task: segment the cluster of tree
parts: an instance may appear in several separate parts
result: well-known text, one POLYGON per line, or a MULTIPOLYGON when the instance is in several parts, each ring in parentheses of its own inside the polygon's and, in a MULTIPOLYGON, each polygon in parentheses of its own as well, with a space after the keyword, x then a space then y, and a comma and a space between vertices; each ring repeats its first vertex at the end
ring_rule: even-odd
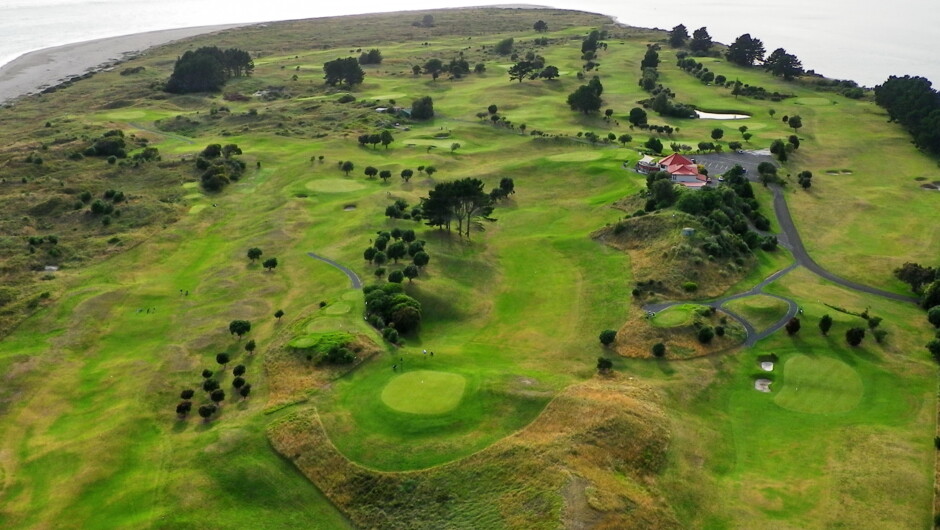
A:
POLYGON ((762 62, 766 51, 761 40, 756 38, 752 38, 748 32, 738 37, 729 47, 725 55, 730 62, 743 66, 752 66, 756 63, 762 62))
POLYGON ((379 49, 375 48, 361 53, 358 59, 359 64, 364 65, 377 65, 382 63, 383 59, 382 53, 379 49))
POLYGON ((510 55, 513 53, 514 43, 514 39, 511 37, 499 41, 494 47, 494 50, 497 54, 502 55, 510 55))
POLYGON ((548 24, 542 20, 539 20, 534 23, 533 28, 536 31, 542 33, 548 31, 548 24))
MULTIPOLYGON (((876 340, 879 344, 883 343, 887 335, 887 331, 879 327, 883 320, 881 317, 871 316, 870 317, 867 310, 855 316, 861 316, 866 322, 868 331, 871 331, 876 340)), ((845 337, 848 344, 854 347, 860 345, 866 335, 866 327, 853 326, 846 330, 845 337)), ((821 317, 818 323, 818 327, 823 335, 827 336, 833 326, 834 321, 830 315, 826 314, 821 317)))
POLYGON ((581 86, 568 96, 567 101, 569 107, 573 110, 579 111, 585 114, 600 111, 602 101, 601 96, 603 92, 603 87, 598 76, 594 76, 589 83, 581 86))
MULTIPOLYGON (((465 75, 469 74, 471 70, 469 62, 464 59, 461 51, 461 55, 452 59, 449 63, 445 63, 439 59, 435 58, 429 59, 423 66, 415 65, 411 69, 416 76, 423 73, 431 76, 434 81, 443 73, 448 73, 454 78, 460 78, 465 75)), ((476 73, 481 73, 485 72, 485 64, 479 63, 472 69, 476 73)))
MULTIPOLYGON (((254 263, 262 257, 263 251, 259 248, 253 247, 247 250, 247 256, 252 263, 254 263)), ((262 262, 262 266, 268 271, 272 271, 278 266, 278 262, 276 257, 271 257, 262 262)), ((278 319, 283 316, 283 312, 279 311, 281 315, 274 314, 278 319)), ((250 330, 250 323, 245 331, 250 330)))
POLYGON ((798 182, 803 189, 809 189, 812 185, 812 181, 813 175, 811 171, 805 170, 800 172, 797 176, 798 182))
POLYGON ((386 272, 383 266, 391 259, 397 264, 400 259, 410 259, 411 263, 400 270, 391 271, 388 276, 388 281, 394 283, 401 283, 406 277, 411 281, 419 275, 419 270, 428 264, 430 258, 425 248, 426 242, 422 240, 417 240, 413 229, 402 230, 396 227, 390 231, 380 231, 371 246, 366 248, 363 253, 363 258, 370 263, 378 267, 375 272, 376 277, 382 277, 386 272))
POLYGON ((540 56, 536 56, 530 52, 525 59, 516 63, 508 69, 510 80, 517 80, 521 83, 524 79, 542 79, 551 80, 559 77, 560 73, 557 67, 544 64, 544 58, 540 56), (532 58, 527 57, 532 54, 532 58))
POLYGON ((708 32, 706 27, 702 27, 693 31, 691 41, 689 41, 689 49, 694 53, 701 55, 706 55, 711 50, 713 43, 710 35, 708 32))
POLYGON ((695 106, 674 102, 675 94, 667 87, 659 85, 651 92, 654 97, 641 101, 645 108, 649 108, 661 116, 683 118, 696 118, 695 106))
POLYGON ((484 189, 484 184, 481 180, 474 178, 464 178, 459 180, 437 184, 434 189, 430 190, 427 197, 422 198, 421 209, 428 225, 446 229, 450 232, 452 223, 456 221, 458 225, 458 234, 466 235, 469 239, 472 220, 478 218, 488 219, 494 208, 497 201, 514 193, 514 181, 510 178, 503 178, 500 183, 498 192, 494 190, 488 193, 484 189))
MULTIPOLYGON (((770 149, 771 154, 776 155, 781 162, 785 162, 789 159, 789 154, 799 149, 800 145, 799 137, 795 135, 790 135, 786 141, 779 139, 774 140, 771 144, 770 149)), ((793 118, 799 119, 799 115, 793 118)))
POLYGON ((592 59, 596 54, 599 49, 607 49, 607 43, 602 41, 607 35, 606 30, 592 30, 586 38, 582 42, 581 51, 583 59, 588 60, 592 59))
POLYGON ((701 80, 705 84, 712 84, 731 89, 732 95, 749 97, 764 100, 779 101, 795 96, 792 94, 783 94, 776 91, 768 92, 765 88, 742 83, 739 79, 729 80, 726 76, 712 72, 703 64, 685 52, 677 52, 677 66, 681 69, 701 80))
POLYGON ((401 219, 419 221, 422 219, 422 212, 420 206, 416 206, 409 208, 409 204, 404 199, 396 199, 393 203, 386 207, 385 214, 388 217, 392 219, 401 219))
POLYGON ((369 144, 371 144, 374 150, 377 145, 381 143, 387 149, 390 144, 394 142, 394 137, 388 129, 385 129, 378 133, 358 135, 358 143, 362 146, 369 144))
POLYGON ((787 53, 784 48, 778 48, 771 53, 764 61, 763 68, 767 71, 776 76, 782 77, 786 80, 791 80, 796 77, 802 75, 804 72, 801 61, 795 55, 787 53))
POLYGON ((113 157, 122 159, 127 157, 126 146, 123 130, 116 129, 107 131, 100 137, 92 141, 92 144, 85 148, 82 155, 92 157, 113 157))
POLYGON ((405 294, 403 286, 399 283, 389 283, 382 285, 372 285, 364 287, 366 310, 366 319, 375 328, 382 331, 383 337, 391 343, 399 343, 399 334, 405 334, 416 330, 420 323, 422 316, 421 304, 415 299, 405 294))
POLYGON ((250 76, 254 69, 254 65, 249 53, 235 48, 223 49, 213 46, 200 48, 194 51, 186 51, 176 62, 172 73, 165 87, 166 91, 173 93, 212 92, 219 91, 224 84, 232 77, 250 76))
POLYGON ((921 297, 921 304, 924 309, 931 309, 940 305, 940 267, 927 267, 911 262, 907 262, 893 272, 897 278, 911 286, 913 292, 917 294, 921 297))
MULTIPOLYGON (((226 397, 225 391, 220 388, 219 380, 212 378, 216 374, 211 370, 205 368, 202 372, 203 381, 200 386, 211 402, 200 406, 198 410, 200 416, 207 422, 218 411, 226 397)), ((243 399, 248 399, 253 386, 245 380, 246 367, 238 364, 232 371, 233 376, 232 385, 235 390, 243 399)), ((193 405, 192 400, 195 396, 195 391, 191 389, 184 389, 180 394, 181 401, 176 407, 176 413, 181 420, 191 412, 193 405)), ((216 356, 217 362, 224 367, 230 360, 228 353, 221 353, 216 356)), ((252 352, 254 348, 254 341, 250 341, 251 350, 246 346, 246 351, 252 352)))
POLYGON ((932 87, 932 83, 927 78, 906 76, 902 77, 891 76, 882 84, 875 87, 875 101, 887 111, 891 119, 899 123, 911 134, 916 145, 920 148, 940 155, 940 94, 932 87))
POLYGON ((760 211, 751 184, 744 175, 744 169, 737 165, 724 174, 725 186, 716 188, 706 187, 699 190, 679 192, 669 178, 668 173, 660 172, 647 176, 647 185, 650 197, 645 210, 650 211, 675 204, 676 209, 695 216, 710 233, 702 248, 707 255, 718 257, 731 257, 748 253, 757 248, 770 251, 777 247, 777 239, 772 236, 763 237, 749 228, 749 220, 758 230, 769 231, 770 221, 760 211))
POLYGON ((365 74, 356 58, 352 57, 348 57, 328 61, 323 65, 324 77, 326 84, 331 86, 335 86, 339 84, 344 84, 351 87, 351 86, 362 83, 365 77, 365 74))
POLYGON ((434 112, 433 101, 430 96, 424 96, 419 98, 412 103, 411 117, 416 120, 427 120, 433 118, 435 114, 434 112))
POLYGON ((658 52, 660 48, 658 44, 647 44, 647 50, 641 62, 641 71, 648 68, 656 69, 660 61, 659 58, 658 52))
POLYGON ((667 38, 670 45, 675 48, 679 48, 684 46, 689 38, 689 34, 687 28, 683 24, 679 24, 670 30, 667 35, 667 38))
POLYGON ((235 156, 242 154, 242 150, 235 144, 228 144, 224 146, 220 144, 209 144, 196 158, 195 165, 197 169, 201 171, 200 180, 203 188, 209 191, 219 191, 230 182, 237 181, 246 169, 246 164, 235 156))

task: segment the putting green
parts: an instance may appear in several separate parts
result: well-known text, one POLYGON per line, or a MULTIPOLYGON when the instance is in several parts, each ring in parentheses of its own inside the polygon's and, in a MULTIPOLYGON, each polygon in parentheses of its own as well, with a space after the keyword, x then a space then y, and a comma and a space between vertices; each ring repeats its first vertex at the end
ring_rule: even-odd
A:
POLYGON ((864 390, 864 386, 860 377, 855 370, 846 364, 835 359, 822 357, 818 358, 799 354, 788 359, 784 365, 784 384, 774 400, 777 405, 789 410, 813 414, 831 414, 848 412, 856 407, 861 399, 864 390))
POLYGON ((366 186, 358 181, 334 178, 332 179, 322 179, 311 181, 306 184, 306 188, 312 191, 327 193, 340 193, 357 191, 362 189, 366 186))
POLYGON ((343 302, 339 302, 330 305, 323 309, 326 314, 336 315, 348 313, 351 309, 350 304, 343 302))
POLYGON ((392 379, 384 388, 381 395, 382 401, 394 410, 407 413, 428 415, 445 413, 455 408, 459 403, 463 395, 466 381, 462 375, 451 373, 426 370, 419 370, 412 372, 407 372, 392 379))
POLYGON ((602 153, 597 151, 576 151, 574 152, 557 154, 548 157, 548 160, 559 162, 575 162, 596 160, 602 157, 602 153))
POLYGON ((141 110, 129 110, 125 111, 120 111, 110 112, 105 115, 110 119, 115 120, 127 120, 138 119, 142 118, 146 116, 145 112, 141 110))
POLYGON ((652 319, 652 324, 659 327, 674 327, 691 324, 694 319, 695 312, 704 306, 692 304, 683 304, 668 308, 657 313, 652 319))

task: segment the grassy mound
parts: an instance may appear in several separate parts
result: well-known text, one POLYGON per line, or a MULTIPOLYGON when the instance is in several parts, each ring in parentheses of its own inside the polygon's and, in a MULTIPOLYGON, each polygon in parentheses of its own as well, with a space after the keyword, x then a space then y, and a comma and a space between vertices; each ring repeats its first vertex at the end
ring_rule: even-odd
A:
POLYGON ((761 331, 769 327, 780 320, 787 312, 788 308, 788 304, 784 301, 774 297, 763 295, 757 295, 733 300, 723 305, 735 313, 743 317, 753 324, 756 330, 761 331))
POLYGON ((621 380, 592 381, 571 387, 556 398, 532 424, 517 433, 466 459, 423 471, 403 473, 380 473, 352 464, 331 443, 315 413, 295 413, 272 425, 267 432, 274 448, 300 468, 357 526, 389 528, 557 528, 561 520, 567 527, 678 527, 669 510, 662 505, 655 481, 665 464, 669 445, 668 422, 653 390, 621 380))
POLYGON ((684 359, 703 356, 730 349, 743 343, 746 333, 743 327, 734 319, 719 310, 713 311, 710 307, 696 304, 682 304, 671 307, 659 312, 652 318, 647 318, 645 312, 637 310, 633 312, 618 332, 618 338, 612 347, 619 355, 634 358, 651 358, 652 345, 662 342, 666 347, 666 359, 684 359), (724 328, 724 336, 714 336, 709 343, 703 344, 698 339, 699 329, 706 326, 713 328, 720 326, 724 328), (619 337, 630 337, 624 341, 619 337))
POLYGON ((466 378, 458 374, 427 370, 421 370, 402 374, 392 380, 386 385, 381 394, 382 403, 398 411, 414 414, 441 414, 455 409, 463 397, 466 384, 466 378))
POLYGON ((743 278, 755 263, 754 257, 733 259, 729 258, 710 258, 702 249, 708 234, 697 220, 681 212, 668 212, 633 217, 596 231, 593 238, 625 252, 630 256, 635 281, 643 295, 662 295, 674 299, 706 298, 720 295, 743 278), (691 237, 682 235, 683 228, 692 228, 696 231, 691 237))
POLYGON ((695 304, 683 304, 671 307, 659 312, 651 319, 651 323, 655 326, 668 328, 689 325, 693 323, 698 312, 703 309, 708 309, 704 306, 695 304))
POLYGON ((835 414, 849 412, 858 405, 862 397, 864 386, 857 372, 850 366, 836 359, 804 355, 796 355, 786 360, 783 365, 784 385, 776 395, 774 400, 777 405, 792 411, 814 414, 835 414))

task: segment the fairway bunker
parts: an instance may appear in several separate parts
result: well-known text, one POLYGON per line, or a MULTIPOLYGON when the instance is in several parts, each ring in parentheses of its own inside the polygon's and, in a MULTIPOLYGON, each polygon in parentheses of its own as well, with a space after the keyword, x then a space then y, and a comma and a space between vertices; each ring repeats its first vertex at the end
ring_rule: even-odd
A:
POLYGON ((767 361, 765 362, 761 362, 760 365, 761 369, 767 372, 769 372, 773 371, 774 367, 774 363, 772 362, 767 361))
POLYGON ((387 406, 397 411, 411 414, 430 415, 442 414, 450 411, 457 407, 463 396, 466 383, 464 376, 454 373, 425 370, 416 370, 395 376, 382 390, 381 399, 387 406))
POLYGON ((761 392, 767 393, 771 392, 770 386, 773 381, 769 379, 763 378, 755 379, 754 384, 755 389, 761 392))
POLYGON ((343 207, 344 212, 345 211, 353 211, 357 208, 355 204, 348 204, 343 207))
POLYGON ((336 178, 330 179, 322 179, 311 181, 306 184, 306 188, 314 192, 329 193, 344 193, 358 191, 365 188, 365 185, 356 181, 336 178))

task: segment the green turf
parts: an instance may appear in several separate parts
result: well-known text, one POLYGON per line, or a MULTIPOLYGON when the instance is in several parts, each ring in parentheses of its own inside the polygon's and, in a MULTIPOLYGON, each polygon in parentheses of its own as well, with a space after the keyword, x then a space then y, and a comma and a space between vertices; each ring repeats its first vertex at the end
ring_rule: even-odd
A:
POLYGON ((759 331, 766 329, 778 321, 787 314, 789 306, 785 301, 772 297, 764 295, 755 295, 734 300, 723 305, 726 308, 745 318, 754 325, 755 329, 759 331))
POLYGON ((840 361, 829 358, 817 358, 807 355, 795 355, 788 358, 783 365, 784 386, 777 386, 774 402, 781 407, 798 412, 817 414, 834 414, 848 412, 855 408, 862 398, 863 388, 862 380, 853 368, 840 361))
POLYGON ((441 414, 453 410, 460 402, 463 397, 467 379, 458 374, 428 370, 413 371, 396 376, 383 389, 381 395, 382 402, 399 412, 428 415, 441 414))
POLYGON ((694 321, 697 312, 706 306, 694 304, 680 304, 658 312, 650 321, 656 326, 663 327, 675 327, 689 325, 694 321))

